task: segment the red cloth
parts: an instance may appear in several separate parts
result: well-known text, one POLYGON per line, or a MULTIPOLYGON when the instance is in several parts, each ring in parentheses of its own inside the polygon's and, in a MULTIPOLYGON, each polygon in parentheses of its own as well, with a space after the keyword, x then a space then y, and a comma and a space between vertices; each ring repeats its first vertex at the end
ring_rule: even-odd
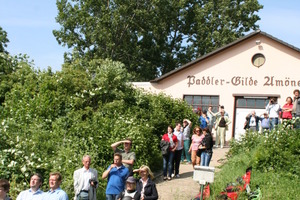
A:
MULTIPOLYGON (((162 138, 164 140, 168 142, 170 142, 170 140, 168 136, 168 133, 167 133, 163 135, 162 138)), ((173 134, 172 138, 174 143, 174 144, 178 142, 177 137, 177 136, 173 134)), ((174 145, 172 148, 170 145, 170 151, 173 147, 174 149, 174 145)))
MULTIPOLYGON (((292 115, 291 111, 285 112, 284 110, 282 114, 282 119, 292 119, 292 115)), ((290 105, 286 104, 282 107, 288 109, 293 109, 293 104, 288 104, 290 105)))

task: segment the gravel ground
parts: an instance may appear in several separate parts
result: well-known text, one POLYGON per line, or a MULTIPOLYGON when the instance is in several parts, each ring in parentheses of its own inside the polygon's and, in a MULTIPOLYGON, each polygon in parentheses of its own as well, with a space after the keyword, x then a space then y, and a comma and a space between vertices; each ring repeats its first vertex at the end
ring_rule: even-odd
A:
MULTIPOLYGON (((180 165, 180 178, 174 178, 170 181, 164 181, 163 178, 162 174, 155 179, 156 184, 160 200, 189 200, 191 199, 199 193, 200 186, 197 182, 193 180, 193 169, 191 164, 186 164, 184 163, 180 165)), ((224 148, 222 149, 218 148, 214 148, 213 151, 213 155, 212 159, 210 163, 210 167, 215 167, 220 165, 224 161, 226 153, 229 151, 229 148, 224 148)), ((217 168, 216 171, 218 170, 217 168)))

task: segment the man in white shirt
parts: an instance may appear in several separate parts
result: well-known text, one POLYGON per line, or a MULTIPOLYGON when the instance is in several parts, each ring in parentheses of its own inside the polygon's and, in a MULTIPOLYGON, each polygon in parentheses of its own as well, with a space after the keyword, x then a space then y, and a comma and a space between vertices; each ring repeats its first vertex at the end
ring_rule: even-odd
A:
POLYGON ((179 169, 181 158, 182 151, 184 147, 184 139, 183 134, 181 130, 181 126, 180 122, 178 122, 174 130, 174 135, 178 136, 177 137, 178 143, 177 147, 175 151, 174 158, 173 163, 174 161, 172 172, 174 171, 174 169, 175 169, 175 173, 174 172, 175 177, 179 178, 180 177, 179 173, 179 169), (174 164, 175 166, 175 168, 174 168, 174 164))
POLYGON ((42 199, 43 193, 44 192, 39 189, 42 184, 43 180, 41 175, 37 173, 36 173, 32 175, 30 181, 30 189, 23 191, 19 194, 16 200, 38 200, 42 199))
POLYGON ((274 125, 278 125, 279 121, 279 116, 280 106, 277 102, 277 98, 275 97, 271 97, 268 104, 266 108, 267 113, 269 114, 270 124, 270 128, 271 130, 276 126, 274 125))
POLYGON ((98 175, 97 170, 90 168, 91 161, 91 157, 89 155, 85 155, 82 160, 83 166, 83 167, 75 171, 73 176, 74 182, 75 200, 97 200, 96 195, 96 189, 98 185, 98 175))

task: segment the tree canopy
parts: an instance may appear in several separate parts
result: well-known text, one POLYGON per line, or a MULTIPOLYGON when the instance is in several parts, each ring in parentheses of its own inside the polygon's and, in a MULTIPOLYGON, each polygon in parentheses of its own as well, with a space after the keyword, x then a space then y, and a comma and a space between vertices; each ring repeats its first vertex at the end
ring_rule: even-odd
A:
POLYGON ((67 62, 71 62, 78 57, 82 57, 86 59, 99 58, 107 58, 124 63, 127 69, 133 76, 136 81, 147 81, 153 79, 219 47, 229 43, 242 36, 247 32, 258 28, 257 22, 260 18, 256 14, 262 7, 257 0, 169 0, 141 0, 137 1, 123 0, 102 0, 98 1, 86 0, 57 0, 58 15, 55 20, 62 26, 59 30, 54 30, 53 33, 59 44, 65 45, 69 48, 73 49, 72 53, 65 54, 65 58, 67 62))

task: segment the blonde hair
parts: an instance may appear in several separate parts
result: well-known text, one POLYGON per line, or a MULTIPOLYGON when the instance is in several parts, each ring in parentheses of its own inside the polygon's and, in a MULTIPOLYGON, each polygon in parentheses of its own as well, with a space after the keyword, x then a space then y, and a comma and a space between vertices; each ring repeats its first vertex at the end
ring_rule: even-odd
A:
POLYGON ((144 165, 143 165, 138 169, 141 170, 145 169, 147 171, 148 175, 152 181, 154 178, 154 176, 151 170, 148 166, 144 165))

